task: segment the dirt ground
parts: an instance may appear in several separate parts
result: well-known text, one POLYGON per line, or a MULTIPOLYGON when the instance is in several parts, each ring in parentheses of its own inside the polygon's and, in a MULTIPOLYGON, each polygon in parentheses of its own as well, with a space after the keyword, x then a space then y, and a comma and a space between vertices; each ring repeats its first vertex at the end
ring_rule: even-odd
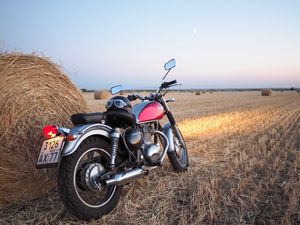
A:
MULTIPOLYGON (((96 221, 79 221, 68 213, 62 204, 55 189, 41 198, 2 207, 0 213, 0 224, 152 224, 289 224, 300 224, 300 94, 295 92, 273 92, 272 96, 264 97, 258 92, 220 92, 195 94, 188 92, 169 92, 165 98, 175 97, 176 102, 170 104, 171 109, 187 142, 190 161, 190 166, 187 172, 178 174, 174 173, 167 159, 162 168, 155 171, 146 177, 126 186, 124 193, 118 206, 113 212, 96 221)), ((95 100, 92 93, 84 93, 91 111, 103 111, 106 100, 95 100)))

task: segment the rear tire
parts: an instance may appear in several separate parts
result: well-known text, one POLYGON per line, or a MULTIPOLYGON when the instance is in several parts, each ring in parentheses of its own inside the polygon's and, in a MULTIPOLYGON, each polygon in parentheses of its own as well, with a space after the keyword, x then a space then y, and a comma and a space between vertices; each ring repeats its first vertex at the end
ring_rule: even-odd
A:
POLYGON ((87 220, 100 217, 112 211, 116 206, 122 193, 122 186, 114 186, 104 187, 100 190, 90 190, 86 184, 82 185, 82 175, 87 170, 83 170, 89 165, 96 162, 98 165, 100 164, 99 168, 105 168, 106 172, 108 168, 108 159, 110 159, 110 143, 105 139, 94 136, 92 136, 83 141, 74 153, 63 158, 60 165, 58 173, 58 191, 61 199, 68 210, 74 215, 79 218, 87 220), (91 153, 93 158, 94 154, 93 150, 100 156, 90 159, 94 160, 89 162, 91 153), (88 159, 79 164, 85 155, 87 155, 88 159), (99 195, 104 195, 103 200, 98 196, 99 195), (101 199, 100 203, 98 203, 97 197, 101 199), (89 201, 86 200, 87 197, 91 197, 89 201))
POLYGON ((188 155, 186 144, 184 139, 179 129, 177 128, 178 133, 173 127, 173 136, 174 144, 175 148, 174 151, 168 152, 167 151, 168 157, 175 172, 183 172, 187 170, 189 164, 188 155))

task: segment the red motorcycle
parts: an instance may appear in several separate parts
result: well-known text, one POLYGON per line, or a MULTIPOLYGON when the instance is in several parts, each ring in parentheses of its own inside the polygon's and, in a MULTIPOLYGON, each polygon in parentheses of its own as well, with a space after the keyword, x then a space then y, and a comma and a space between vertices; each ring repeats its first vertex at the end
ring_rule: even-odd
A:
MULTIPOLYGON (((50 125, 43 127, 43 133, 47 139, 43 143, 37 163, 37 168, 44 168, 58 166, 58 192, 67 209, 76 216, 83 219, 98 218, 110 212, 117 204, 121 195, 122 187, 135 179, 148 174, 150 170, 161 166, 167 154, 172 166, 176 172, 186 171, 188 166, 188 155, 185 141, 167 104, 176 100, 174 98, 167 101, 164 97, 170 88, 178 83, 174 80, 169 82, 163 82, 157 91, 152 93, 148 96, 143 97, 137 94, 132 94, 126 97, 122 96, 115 96, 106 103, 106 113, 77 114, 70 116, 74 127, 70 129, 50 125), (169 122, 161 126, 160 121, 166 116, 169 122), (141 99, 141 102, 131 107, 131 101, 141 99)), ((167 72, 163 80, 175 65, 175 60, 173 59, 166 63, 164 67, 167 72)), ((118 94, 123 88, 119 85, 111 88, 112 94, 118 94)))

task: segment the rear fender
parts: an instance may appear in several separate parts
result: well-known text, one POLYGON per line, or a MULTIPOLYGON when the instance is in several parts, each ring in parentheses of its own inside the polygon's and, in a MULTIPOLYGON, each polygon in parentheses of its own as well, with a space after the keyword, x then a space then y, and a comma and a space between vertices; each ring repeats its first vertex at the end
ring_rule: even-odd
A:
POLYGON ((77 137, 75 140, 70 141, 66 141, 64 147, 62 154, 63 157, 71 154, 76 151, 76 150, 83 141, 87 138, 91 136, 97 135, 107 137, 105 138, 110 138, 110 133, 111 135, 112 128, 106 125, 102 124, 89 124, 85 125, 78 125, 74 127, 70 130, 69 135, 73 135, 77 137))

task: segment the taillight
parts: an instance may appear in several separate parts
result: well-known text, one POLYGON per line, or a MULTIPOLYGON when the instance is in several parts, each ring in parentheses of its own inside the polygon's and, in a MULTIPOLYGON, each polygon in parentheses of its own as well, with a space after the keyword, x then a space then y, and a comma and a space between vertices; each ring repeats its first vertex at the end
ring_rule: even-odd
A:
POLYGON ((43 132, 44 136, 48 139, 50 139, 54 137, 58 134, 58 130, 57 126, 52 125, 48 125, 43 128, 43 132))

